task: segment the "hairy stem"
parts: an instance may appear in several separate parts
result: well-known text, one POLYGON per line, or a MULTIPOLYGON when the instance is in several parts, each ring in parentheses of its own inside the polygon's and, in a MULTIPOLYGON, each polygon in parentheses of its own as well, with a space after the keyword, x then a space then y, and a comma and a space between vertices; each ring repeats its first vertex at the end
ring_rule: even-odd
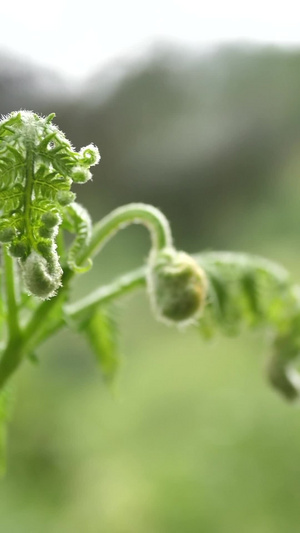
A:
POLYGON ((157 249, 161 249, 165 247, 172 247, 172 238, 169 224, 165 216, 156 208, 147 204, 137 203, 133 203, 116 209, 109 214, 97 223, 95 225, 93 229, 91 241, 81 254, 77 260, 77 264, 82 264, 90 257, 98 253, 105 243, 115 235, 119 230, 124 228, 130 224, 136 223, 145 225, 149 229, 152 240, 152 246, 157 249))
MULTIPOLYGON (((97 223, 94 226, 90 243, 83 251, 77 261, 78 265, 82 264, 92 255, 98 253, 102 248, 117 232, 130 224, 135 223, 143 224, 149 229, 152 239, 152 245, 159 249, 172 246, 172 238, 169 224, 165 216, 157 209, 149 205, 143 204, 130 204, 115 210, 97 223)), ((44 322, 54 307, 62 304, 68 291, 69 285, 75 274, 71 269, 65 268, 61 287, 56 297, 46 301, 40 304, 34 313, 24 332, 24 341, 28 343, 32 337, 38 338, 44 322)), ((54 331, 64 323, 59 320, 57 325, 53 324, 54 331)), ((118 292, 122 289, 119 287, 118 292)))

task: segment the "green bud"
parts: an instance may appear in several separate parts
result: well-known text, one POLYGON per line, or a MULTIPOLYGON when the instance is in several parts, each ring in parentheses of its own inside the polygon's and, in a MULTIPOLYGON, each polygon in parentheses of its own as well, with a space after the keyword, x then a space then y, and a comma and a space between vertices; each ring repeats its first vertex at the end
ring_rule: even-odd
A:
POLYGON ((51 229, 61 223, 61 218, 59 214, 55 212, 51 211, 44 213, 41 218, 41 220, 45 226, 46 227, 49 229, 51 229))
POLYGON ((91 179, 92 175, 88 168, 83 166, 79 166, 74 167, 72 171, 71 176, 72 180, 77 183, 84 183, 91 179))
POLYGON ((174 323, 178 325, 186 325, 193 322, 200 315, 205 303, 207 290, 207 281, 205 273, 192 257, 185 253, 177 251, 171 248, 166 248, 150 256, 148 278, 148 285, 150 297, 156 316, 161 320, 168 323, 174 323))
POLYGON ((12 227, 8 227, 0 229, 0 242, 7 243, 12 241, 16 234, 15 229, 12 227))
POLYGON ((24 238, 20 240, 17 239, 13 241, 9 248, 9 251, 12 256, 18 258, 25 259, 29 251, 29 248, 28 243, 26 238, 24 238))
POLYGON ((42 238, 49 239, 54 236, 55 232, 55 228, 49 228, 44 225, 43 225, 39 227, 39 234, 42 238))
POLYGON ((58 191, 57 196, 57 201, 58 201, 60 205, 65 206, 70 204, 75 201, 76 197, 76 194, 70 191, 58 191))
POLYGON ((38 253, 48 260, 48 258, 51 258, 54 250, 53 249, 53 245, 51 240, 49 239, 41 239, 37 244, 37 249, 38 253))

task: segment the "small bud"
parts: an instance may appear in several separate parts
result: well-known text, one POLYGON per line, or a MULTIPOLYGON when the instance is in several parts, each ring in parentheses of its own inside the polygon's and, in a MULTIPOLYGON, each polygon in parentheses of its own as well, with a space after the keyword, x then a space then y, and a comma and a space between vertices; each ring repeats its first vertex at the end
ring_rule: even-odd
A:
POLYGON ((77 166, 73 168, 71 176, 72 180, 77 183, 84 183, 88 181, 92 178, 92 175, 88 168, 87 168, 83 166, 77 166))
POLYGON ((57 233, 56 231, 56 227, 52 228, 48 228, 47 226, 43 225, 39 227, 39 234, 42 238, 49 239, 54 238, 55 234, 57 233))
POLYGON ((61 218, 59 214, 55 212, 51 211, 44 213, 41 218, 41 220, 45 226, 49 229, 51 229, 61 223, 61 218))
POLYGON ((12 243, 9 248, 9 253, 14 257, 25 259, 29 251, 29 248, 28 243, 26 238, 22 238, 21 240, 15 239, 12 243))
POLYGON ((76 197, 76 194, 70 191, 58 191, 57 196, 57 200, 61 206, 65 206, 70 204, 75 201, 76 197))
POLYGON ((41 239, 37 244, 37 251, 47 260, 52 257, 54 251, 53 246, 51 239, 41 239))
POLYGON ((207 281, 205 273, 192 257, 183 252, 179 252, 171 248, 166 248, 150 256, 149 266, 148 283, 149 293, 155 313, 162 321, 179 325, 186 325, 193 322, 200 315, 206 300, 207 285, 207 281))
POLYGON ((11 242, 15 236, 16 234, 15 229, 11 227, 8 227, 0 229, 0 242, 5 243, 11 242))
POLYGON ((98 148, 95 145, 91 144, 85 147, 84 147, 80 150, 81 160, 82 164, 89 167, 98 164, 100 160, 100 156, 98 148))

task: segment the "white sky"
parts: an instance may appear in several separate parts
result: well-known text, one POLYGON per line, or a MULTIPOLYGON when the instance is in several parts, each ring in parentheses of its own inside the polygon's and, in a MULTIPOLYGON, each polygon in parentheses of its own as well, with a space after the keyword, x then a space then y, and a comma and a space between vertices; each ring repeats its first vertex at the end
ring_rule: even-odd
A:
POLYGON ((54 68, 60 73, 80 79, 113 60, 140 54, 145 48, 156 42, 175 43, 200 48, 214 44, 239 40, 290 45, 300 45, 300 3, 292 0, 271 0, 252 0, 248 3, 234 0, 134 0, 53 0, 46 2, 40 0, 12 0, 1 2, 0 50, 11 51, 44 66, 54 68))

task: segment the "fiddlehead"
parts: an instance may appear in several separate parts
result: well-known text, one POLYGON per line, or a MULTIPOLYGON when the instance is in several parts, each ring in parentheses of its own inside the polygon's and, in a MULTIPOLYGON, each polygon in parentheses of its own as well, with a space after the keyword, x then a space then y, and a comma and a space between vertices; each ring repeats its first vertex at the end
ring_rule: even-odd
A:
POLYGON ((192 257, 185 253, 178 251, 172 247, 168 247, 158 251, 154 250, 150 255, 148 268, 147 279, 148 290, 152 307, 157 318, 162 321, 169 324, 175 324, 179 326, 185 326, 194 322, 201 314, 205 305, 207 288, 207 281, 205 273, 192 257))
MULTIPOLYGON (((84 183, 91 178, 90 166, 97 164, 100 158, 98 150, 94 145, 90 145, 76 152, 64 135, 52 122, 54 113, 45 118, 28 111, 20 111, 5 117, 0 123, 0 177, 1 181, 0 194, 0 240, 8 246, 9 253, 19 259, 26 286, 31 293, 44 299, 53 296, 60 284, 62 272, 57 254, 56 237, 64 215, 65 206, 73 202, 76 196, 70 190, 72 182, 84 183)), ((75 252, 73 247, 70 260, 75 265, 74 256, 75 252)), ((84 236, 80 226, 81 238, 84 236)))

